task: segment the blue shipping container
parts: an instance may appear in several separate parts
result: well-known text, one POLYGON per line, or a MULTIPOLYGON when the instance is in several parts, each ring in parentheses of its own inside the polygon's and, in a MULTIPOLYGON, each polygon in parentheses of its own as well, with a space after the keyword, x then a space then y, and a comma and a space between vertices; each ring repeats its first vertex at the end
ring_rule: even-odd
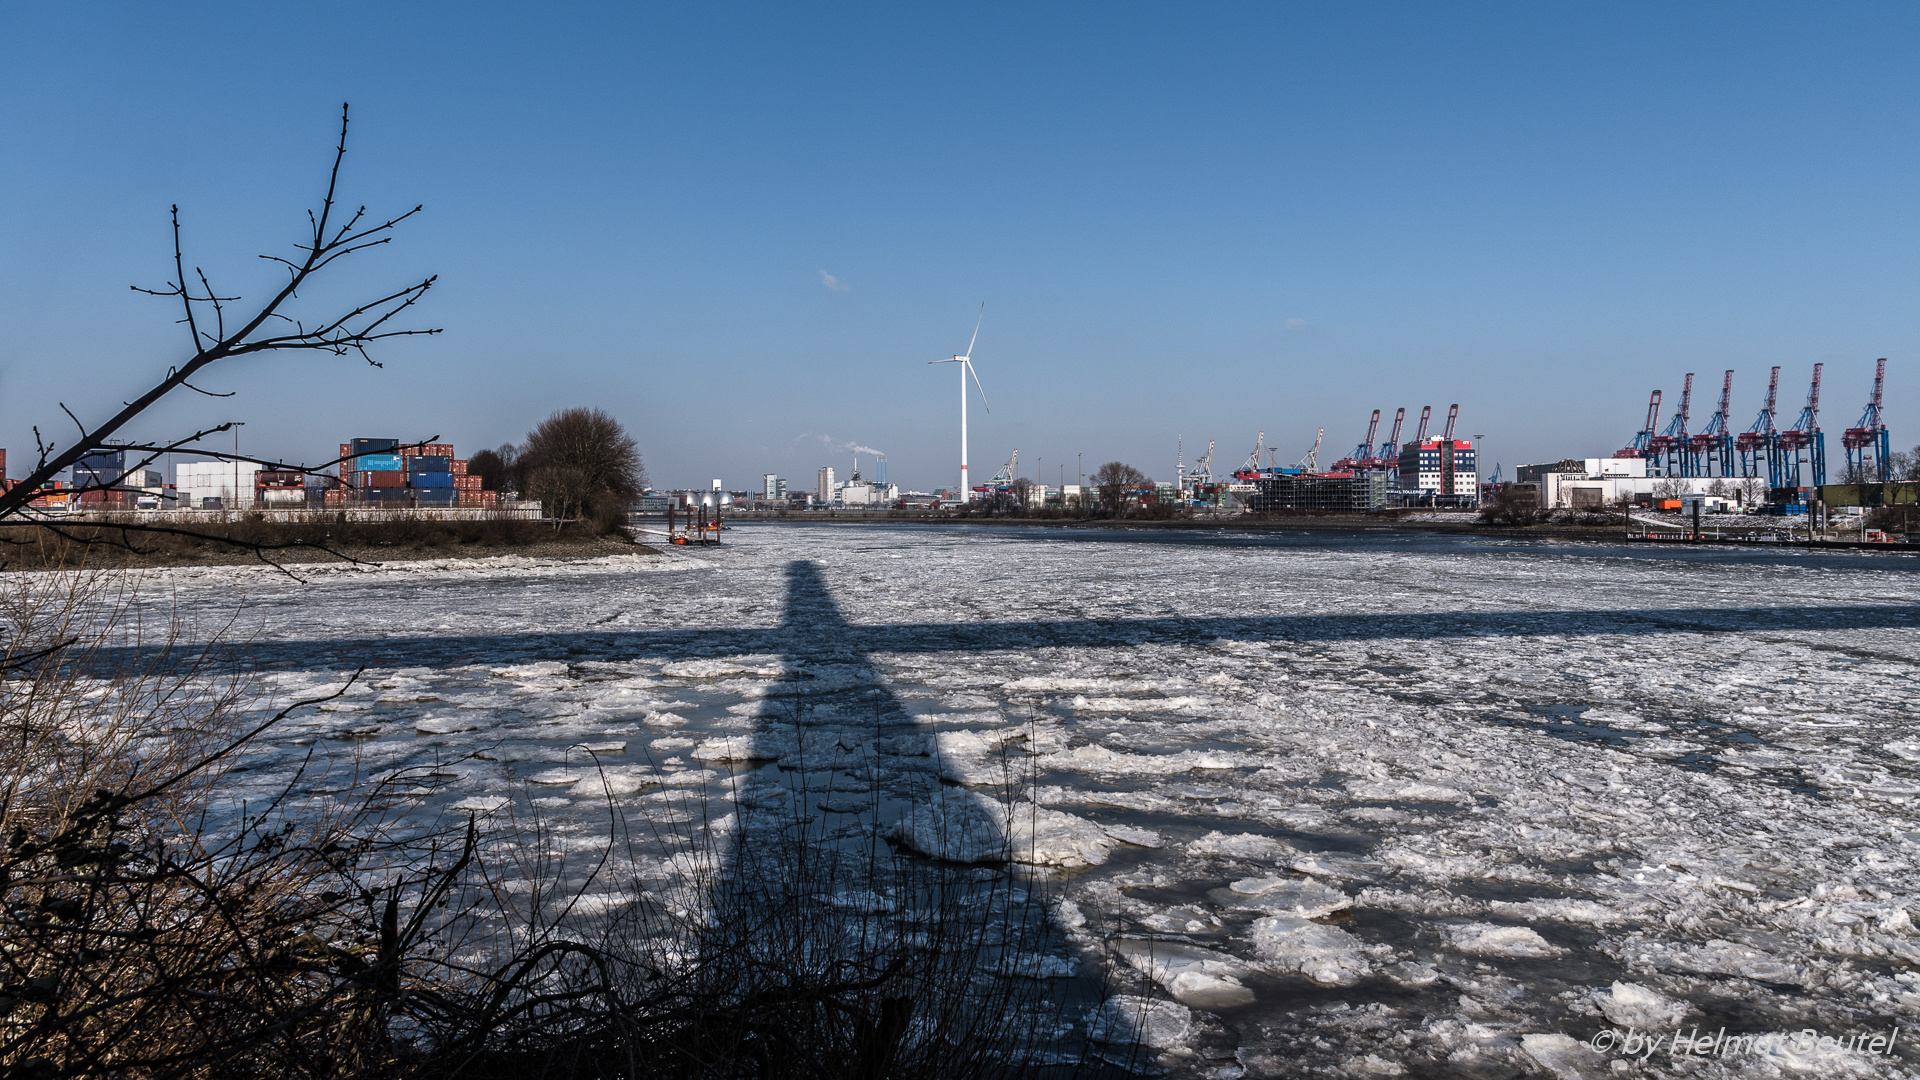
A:
POLYGON ((419 489, 450 489, 454 487, 452 474, 445 472, 416 472, 410 478, 412 487, 419 489))
POLYGON ((441 455, 412 455, 407 458, 408 464, 408 471, 422 473, 449 473, 451 468, 451 458, 441 455))
POLYGON ((364 455, 389 453, 395 450, 398 445, 397 439, 363 439, 351 439, 349 444, 352 456, 364 455))
POLYGON ((387 454, 362 456, 354 460, 353 467, 354 471, 400 471, 405 467, 401 455, 387 454))
POLYGON ((418 505, 452 505, 456 500, 457 492, 450 488, 428 488, 424 489, 416 488, 413 492, 418 505))

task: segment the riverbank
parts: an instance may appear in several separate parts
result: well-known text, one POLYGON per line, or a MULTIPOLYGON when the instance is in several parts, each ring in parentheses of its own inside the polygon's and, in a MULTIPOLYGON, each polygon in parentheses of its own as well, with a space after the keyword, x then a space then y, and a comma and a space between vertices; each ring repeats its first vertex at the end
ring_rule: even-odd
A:
POLYGON ((24 523, 0 525, 0 571, 67 569, 109 569, 276 564, 377 563, 518 555, 533 558, 594 558, 613 554, 660 553, 623 534, 600 534, 587 522, 556 523, 512 519, 436 520, 397 517, 386 521, 298 521, 244 520, 200 526, 24 523))

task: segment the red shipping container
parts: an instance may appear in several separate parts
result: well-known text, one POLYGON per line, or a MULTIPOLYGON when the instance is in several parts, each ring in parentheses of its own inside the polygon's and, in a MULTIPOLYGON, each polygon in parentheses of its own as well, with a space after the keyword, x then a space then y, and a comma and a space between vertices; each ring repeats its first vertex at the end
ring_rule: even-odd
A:
POLYGON ((360 474, 363 486, 374 488, 404 488, 406 473, 399 471, 372 471, 360 474))
MULTIPOLYGON (((451 472, 455 475, 467 475, 467 461, 464 459, 451 459, 450 464, 451 472)), ((4 464, 1 460, 0 464, 4 464)))
POLYGON ((344 443, 339 445, 339 458, 343 461, 351 456, 351 445, 344 443))

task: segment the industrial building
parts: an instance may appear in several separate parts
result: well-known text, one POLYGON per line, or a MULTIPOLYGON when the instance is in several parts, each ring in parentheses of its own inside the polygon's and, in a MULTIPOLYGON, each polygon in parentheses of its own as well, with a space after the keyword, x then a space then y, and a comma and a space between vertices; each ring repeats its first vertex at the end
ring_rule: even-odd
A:
POLYGON ((1388 474, 1379 470, 1355 473, 1318 474, 1300 473, 1279 473, 1257 480, 1248 501, 1248 509, 1255 513, 1300 511, 1337 512, 1363 512, 1383 510, 1388 504, 1388 474))
POLYGON ((1725 499, 1731 506, 1752 507, 1764 501, 1767 494, 1762 481, 1755 477, 1749 481, 1717 477, 1670 477, 1650 475, 1648 459, 1641 457, 1565 459, 1559 462, 1520 466, 1514 483, 1536 489, 1542 509, 1595 509, 1622 504, 1647 504, 1658 499, 1683 499, 1693 496, 1725 499))
POLYGON ((245 509, 254 506, 257 477, 262 466, 249 462, 194 461, 175 464, 175 482, 178 507, 184 509, 218 508, 225 509, 245 509))

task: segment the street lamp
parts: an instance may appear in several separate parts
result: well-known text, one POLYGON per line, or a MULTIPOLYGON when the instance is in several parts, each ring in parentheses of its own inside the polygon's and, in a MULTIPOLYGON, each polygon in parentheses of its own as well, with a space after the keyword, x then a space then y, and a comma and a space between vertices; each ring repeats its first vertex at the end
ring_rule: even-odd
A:
POLYGON ((1485 436, 1477 434, 1472 436, 1474 442, 1475 458, 1475 470, 1476 478, 1475 489, 1476 505, 1481 501, 1481 450, 1480 445, 1485 436))
POLYGON ((234 430, 234 478, 231 494, 232 509, 238 509, 240 505, 240 483, 239 479, 240 467, 239 455, 240 451, 240 428, 245 425, 243 421, 232 422, 234 430))

